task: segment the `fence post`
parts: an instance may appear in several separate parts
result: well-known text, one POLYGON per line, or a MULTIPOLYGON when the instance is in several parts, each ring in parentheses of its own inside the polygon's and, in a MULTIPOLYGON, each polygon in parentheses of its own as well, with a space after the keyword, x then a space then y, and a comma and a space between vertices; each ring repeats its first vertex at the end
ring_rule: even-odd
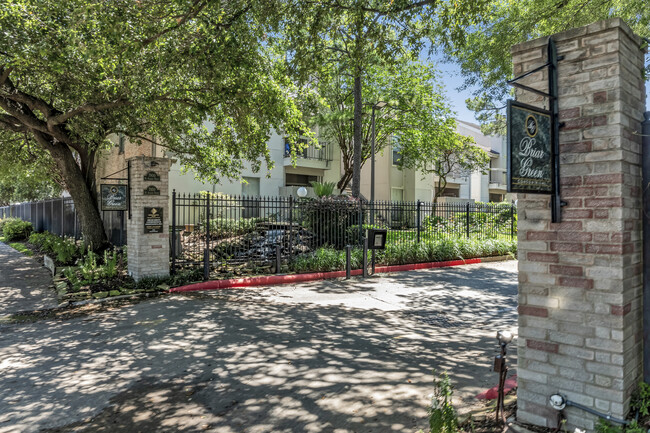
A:
POLYGON ((276 245, 276 274, 280 274, 281 272, 281 246, 277 244, 276 245))
POLYGON ((511 204, 511 239, 515 238, 514 237, 514 213, 515 205, 513 204, 511 204))
POLYGON ((172 197, 172 208, 171 221, 172 225, 171 242, 171 273, 173 276, 175 272, 176 252, 176 192, 173 188, 172 197))
POLYGON ((368 277, 368 241, 367 237, 364 237, 363 242, 363 278, 368 277))
POLYGON ((469 239, 470 236, 470 203, 468 202, 466 206, 466 234, 469 239))
POLYGON ((62 239, 65 235, 64 224, 65 219, 64 212, 65 207, 64 204, 64 200, 65 199, 61 198, 61 235, 62 239))
POLYGON ((351 275, 351 252, 352 246, 350 245, 346 245, 345 250, 346 248, 346 279, 350 279, 351 275))
POLYGON ((291 194, 289 197, 289 262, 291 262, 293 254, 293 197, 291 194))
POLYGON ((420 213, 421 209, 421 202, 418 198, 417 202, 416 213, 417 211, 416 217, 417 237, 417 243, 420 243, 421 233, 421 217, 420 213))
POLYGON ((210 195, 209 191, 206 195, 206 215, 205 226, 206 246, 204 252, 204 280, 209 280, 210 262, 210 195))
POLYGON ((359 233, 359 239, 360 243, 363 236, 363 217, 362 202, 359 198, 359 213, 358 217, 359 233))

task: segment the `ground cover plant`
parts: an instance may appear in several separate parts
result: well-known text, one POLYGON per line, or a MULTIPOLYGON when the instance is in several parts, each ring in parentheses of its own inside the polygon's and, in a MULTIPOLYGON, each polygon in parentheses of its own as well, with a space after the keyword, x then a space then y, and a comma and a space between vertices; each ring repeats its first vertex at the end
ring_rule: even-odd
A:
POLYGON ((74 264, 76 260, 80 258, 81 253, 81 249, 75 240, 71 238, 62 238, 57 235, 47 232, 43 232, 41 233, 32 233, 29 237, 28 242, 44 254, 52 257, 58 266, 74 264))

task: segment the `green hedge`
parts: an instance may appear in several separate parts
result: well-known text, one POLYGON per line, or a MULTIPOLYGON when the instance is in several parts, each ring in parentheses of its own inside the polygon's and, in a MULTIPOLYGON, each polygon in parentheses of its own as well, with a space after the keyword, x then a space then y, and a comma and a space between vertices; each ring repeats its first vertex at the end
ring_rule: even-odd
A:
MULTIPOLYGON (((378 265, 395 265, 444 261, 506 255, 517 255, 517 240, 487 239, 483 240, 460 238, 454 238, 425 243, 409 243, 387 244, 386 249, 377 251, 376 258, 378 265)), ((293 259, 289 265, 290 270, 297 273, 337 271, 345 269, 346 262, 345 251, 324 247, 311 253, 298 256, 293 259)), ((352 249, 352 269, 362 268, 362 249, 352 249)))
POLYGON ((2 234, 6 241, 24 240, 28 238, 33 230, 32 225, 30 222, 23 221, 17 218, 9 218, 3 220, 1 226, 2 230, 2 234))

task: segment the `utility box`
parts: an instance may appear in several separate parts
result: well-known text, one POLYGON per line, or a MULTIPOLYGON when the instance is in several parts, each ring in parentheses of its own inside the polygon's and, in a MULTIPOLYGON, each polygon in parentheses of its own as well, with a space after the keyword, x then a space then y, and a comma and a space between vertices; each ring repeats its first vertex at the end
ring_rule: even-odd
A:
POLYGON ((387 234, 387 229, 367 229, 368 249, 385 249, 387 234))

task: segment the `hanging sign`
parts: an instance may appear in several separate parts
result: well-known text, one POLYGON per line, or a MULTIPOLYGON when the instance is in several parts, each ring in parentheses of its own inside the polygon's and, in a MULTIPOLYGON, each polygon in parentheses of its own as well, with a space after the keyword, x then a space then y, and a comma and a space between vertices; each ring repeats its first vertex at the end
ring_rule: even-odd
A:
POLYGON ((144 181, 160 181, 160 177, 157 173, 153 171, 148 171, 144 176, 144 181))
POLYGON ((147 234, 163 233, 163 207, 144 207, 144 233, 147 234))
POLYGON ((160 195, 160 190, 153 185, 151 185, 144 189, 143 194, 146 195, 160 195))
POLYGON ((551 112, 513 101, 508 101, 507 125, 508 129, 507 135, 508 139, 508 192, 524 193, 553 194, 553 165, 551 112))
POLYGON ((127 185, 119 185, 101 184, 100 189, 102 211, 123 211, 127 210, 127 185))

